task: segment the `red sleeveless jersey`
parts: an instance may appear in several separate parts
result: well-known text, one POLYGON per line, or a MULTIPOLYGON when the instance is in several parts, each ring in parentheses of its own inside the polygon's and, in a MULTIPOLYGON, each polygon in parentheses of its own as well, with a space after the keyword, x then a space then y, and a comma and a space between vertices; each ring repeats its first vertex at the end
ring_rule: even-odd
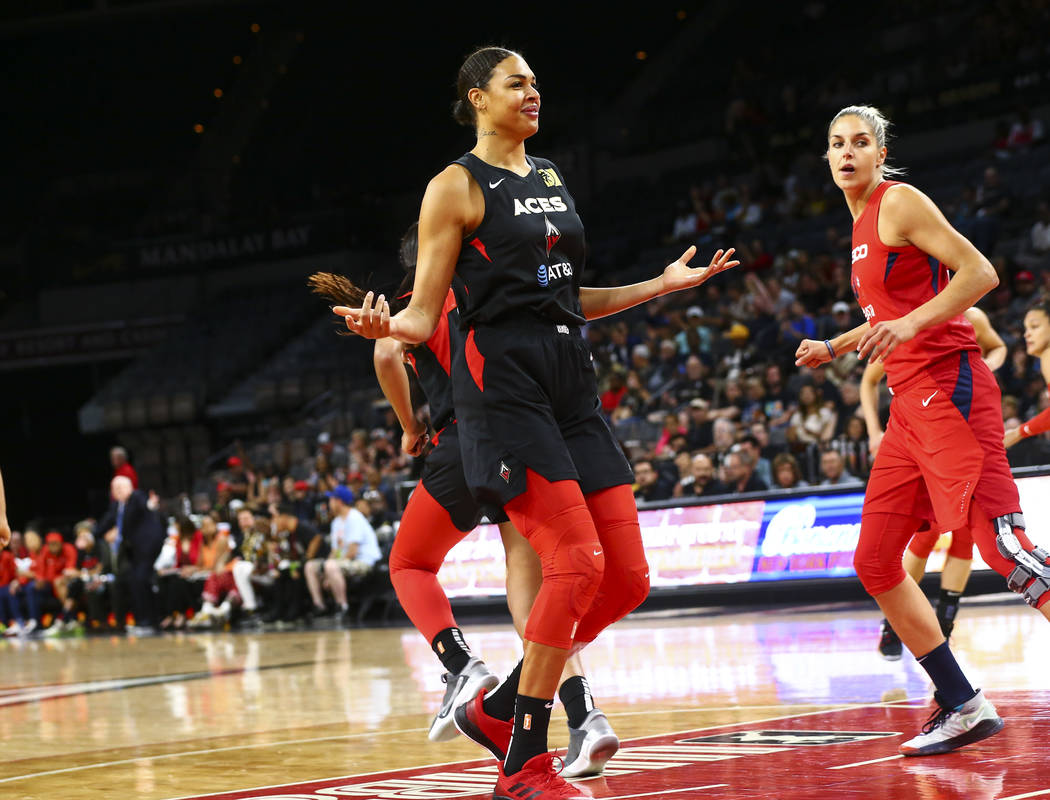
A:
MULTIPOLYGON (((914 246, 889 247, 880 240, 877 228, 881 201, 889 187, 897 185, 898 181, 883 181, 873 192, 866 207, 853 226, 851 281, 854 293, 868 322, 873 325, 881 321, 900 318, 932 298, 947 286, 950 277, 949 270, 936 259, 914 246)), ((899 345, 885 361, 885 369, 890 386, 896 389, 903 387, 933 363, 962 350, 979 350, 972 325, 960 314, 953 318, 920 331, 911 341, 899 345)))

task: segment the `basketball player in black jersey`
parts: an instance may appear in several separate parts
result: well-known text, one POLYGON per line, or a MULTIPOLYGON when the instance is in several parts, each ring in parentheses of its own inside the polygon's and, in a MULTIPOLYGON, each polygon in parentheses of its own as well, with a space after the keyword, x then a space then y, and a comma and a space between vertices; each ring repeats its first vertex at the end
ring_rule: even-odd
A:
POLYGON ((479 501, 500 504, 542 560, 543 582, 527 622, 524 660, 489 697, 485 691, 455 711, 456 727, 501 759, 494 797, 563 800, 589 796, 557 776, 547 746, 547 731, 554 695, 565 659, 639 604, 648 593, 648 573, 633 495, 631 470, 601 414, 591 356, 579 330, 582 322, 617 312, 669 292, 696 285, 736 263, 720 250, 705 269, 689 269, 694 246, 651 281, 608 289, 580 288, 585 253, 582 223, 559 170, 552 162, 526 156, 524 142, 538 130, 540 99, 534 74, 519 53, 488 46, 470 55, 459 70, 455 118, 476 130, 476 146, 430 181, 420 212, 418 265, 410 305, 392 317, 386 299, 368 294, 359 308, 336 307, 351 330, 371 338, 391 336, 406 343, 424 343, 437 327, 454 272, 467 290, 460 315, 467 339, 451 370, 466 480, 479 501))
MULTIPOLYGON (((481 659, 473 655, 436 577, 450 549, 478 525, 483 514, 498 526, 506 554, 507 601, 517 633, 523 637, 527 619, 542 581, 542 569, 536 554, 499 507, 482 508, 466 485, 452 396, 451 361, 463 344, 457 301, 458 278, 453 280, 436 329, 425 343, 408 347, 394 338, 377 339, 374 352, 375 371, 382 389, 403 428, 402 449, 412 455, 421 455, 427 442, 427 427, 415 416, 405 365, 410 365, 426 397, 435 434, 432 450, 426 455, 423 473, 406 506, 389 561, 391 579, 400 604, 446 668, 444 699, 427 732, 431 741, 444 741, 457 736, 452 714, 455 707, 496 686, 498 680, 481 659)), ((562 777, 590 777, 599 775, 620 744, 604 713, 596 707, 584 674, 579 654, 572 655, 566 663, 558 693, 566 709, 570 738, 562 777)), ((361 292, 342 276, 318 272, 308 280, 315 292, 338 303, 359 303, 361 292)), ((402 239, 399 256, 407 274, 397 292, 396 305, 406 305, 411 294, 417 251, 417 225, 413 224, 402 239)))

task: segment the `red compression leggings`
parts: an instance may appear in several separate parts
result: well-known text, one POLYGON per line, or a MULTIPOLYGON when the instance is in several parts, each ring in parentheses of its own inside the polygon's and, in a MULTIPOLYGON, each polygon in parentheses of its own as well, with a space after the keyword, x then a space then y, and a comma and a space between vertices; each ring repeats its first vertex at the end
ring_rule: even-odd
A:
POLYGON ((449 602, 437 578, 437 574, 448 552, 467 535, 453 524, 450 515, 430 494, 421 482, 415 488, 405 509, 389 559, 390 577, 399 601, 415 627, 430 643, 441 630, 457 626, 449 602))
MULTIPOLYGON (((868 593, 875 597, 897 587, 906 577, 902 564, 902 557, 909 540, 922 520, 914 516, 879 512, 862 514, 860 538, 855 552, 854 566, 861 581, 868 593)), ((969 529, 982 557, 987 564, 1005 577, 1015 568, 1014 562, 1003 557, 998 551, 993 523, 976 502, 971 502, 969 513, 969 529)), ((1033 546, 1024 533, 1018 530, 1017 535, 1023 549, 1030 551, 1033 546)), ((1039 607, 1050 599, 1050 591, 1040 598, 1039 607)))
POLYGON ((576 480, 549 482, 530 468, 527 491, 506 505, 507 515, 541 558, 543 581, 526 626, 525 639, 557 648, 568 649, 574 644, 591 642, 603 629, 639 605, 649 593, 648 567, 643 550, 635 502, 630 487, 625 485, 597 491, 584 497, 576 480))
MULTIPOLYGON (((649 592, 648 567, 642 546, 635 502, 629 486, 612 487, 583 496, 576 481, 551 482, 529 469, 527 491, 507 504, 507 514, 540 556, 544 580, 527 625, 526 639, 568 650, 574 642, 590 642, 600 631, 638 606, 649 592)), ((445 509, 419 483, 405 510, 390 557, 390 578, 400 602, 413 624, 429 642, 442 630, 456 625, 449 602, 436 577, 449 550, 467 535, 455 527, 445 509)))
MULTIPOLYGON (((934 527, 925 527, 925 529, 916 532, 908 546, 908 550, 920 559, 928 558, 941 535, 934 527)), ((952 532, 948 555, 959 559, 972 559, 973 537, 969 527, 961 527, 952 532)))

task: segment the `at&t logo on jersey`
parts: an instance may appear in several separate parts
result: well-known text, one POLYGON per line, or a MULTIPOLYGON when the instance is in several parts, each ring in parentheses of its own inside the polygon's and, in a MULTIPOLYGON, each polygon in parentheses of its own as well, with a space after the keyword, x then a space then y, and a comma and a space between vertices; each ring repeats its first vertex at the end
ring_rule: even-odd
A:
POLYGON ((866 243, 855 247, 852 251, 852 264, 867 257, 868 253, 868 246, 866 243))
POLYGON ((537 282, 542 287, 548 286, 551 281, 561 278, 571 277, 573 273, 571 264, 567 262, 560 262, 549 266, 545 265, 540 265, 537 271, 537 282))
POLYGON ((562 212, 568 211, 568 207, 561 196, 553 196, 549 198, 525 198, 524 200, 514 199, 514 215, 562 212))

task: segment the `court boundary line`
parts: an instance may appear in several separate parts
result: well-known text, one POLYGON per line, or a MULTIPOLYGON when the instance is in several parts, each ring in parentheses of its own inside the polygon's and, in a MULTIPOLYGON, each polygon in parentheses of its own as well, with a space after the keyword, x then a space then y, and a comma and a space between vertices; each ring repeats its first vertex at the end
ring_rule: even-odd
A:
POLYGON ((903 754, 897 754, 886 757, 848 764, 829 767, 826 769, 839 770, 891 760, 901 759, 905 757, 903 754))
MULTIPOLYGON (((463 761, 446 762, 370 772, 347 776, 339 776, 237 789, 230 789, 204 794, 184 795, 164 800, 196 800, 228 794, 232 792, 252 792, 301 785, 318 781, 341 780, 348 778, 364 778, 377 775, 388 775, 398 772, 471 764, 478 760, 487 763, 492 760, 483 758, 463 761)), ((798 714, 792 714, 741 722, 726 723, 698 728, 693 728, 632 738, 620 743, 626 744, 647 739, 678 736, 690 733, 697 733, 742 725, 760 724, 817 715, 823 713, 837 713, 844 711, 871 708, 892 707, 901 701, 895 700, 886 702, 853 704, 798 714)), ((623 798, 608 798, 605 800, 623 800, 623 798)), ((737 706, 732 709, 750 708, 737 706)), ((765 708, 771 706, 759 706, 765 708)))
MULTIPOLYGON (((116 766, 151 760, 162 760, 215 753, 336 740, 401 734, 427 730, 421 727, 387 732, 366 732, 270 742, 252 743, 153 755, 144 755, 0 778, 2 784, 48 776, 116 766)), ((656 737, 675 736, 743 725, 751 725, 866 708, 903 707, 900 703, 913 701, 892 700, 883 702, 841 705, 834 705, 806 712, 782 715, 743 722, 737 722, 673 731, 625 740, 624 744, 656 737)), ((483 758, 404 767, 394 770, 386 770, 342 776, 316 778, 315 781, 337 780, 390 774, 398 771, 472 764, 476 761, 487 761, 483 758)), ((239 789, 230 789, 206 794, 186 795, 166 800, 183 800, 221 795, 236 791, 251 791, 301 785, 312 781, 301 781, 239 789)), ((675 713, 729 710, 736 711, 749 709, 784 708, 780 706, 750 706, 718 707, 708 709, 672 709, 664 713, 675 713)), ((631 715, 652 714, 650 711, 626 712, 631 715)), ((800 706, 813 704, 794 704, 800 706)))

